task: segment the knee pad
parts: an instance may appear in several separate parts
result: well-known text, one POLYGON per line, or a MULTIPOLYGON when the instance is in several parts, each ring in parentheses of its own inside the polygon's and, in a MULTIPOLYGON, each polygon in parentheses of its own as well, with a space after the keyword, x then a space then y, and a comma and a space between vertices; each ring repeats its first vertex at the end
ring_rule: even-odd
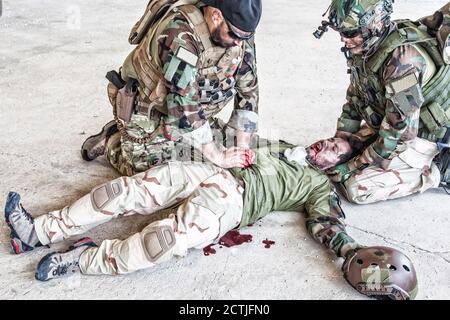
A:
POLYGON ((122 194, 123 190, 122 186, 121 186, 120 182, 116 181, 112 181, 95 188, 91 193, 91 202, 93 207, 96 211, 100 211, 104 209, 108 204, 122 194))
POLYGON ((146 254, 149 261, 153 263, 159 260, 175 246, 176 241, 174 232, 170 226, 156 226, 146 231, 142 238, 143 244, 144 249, 146 254))

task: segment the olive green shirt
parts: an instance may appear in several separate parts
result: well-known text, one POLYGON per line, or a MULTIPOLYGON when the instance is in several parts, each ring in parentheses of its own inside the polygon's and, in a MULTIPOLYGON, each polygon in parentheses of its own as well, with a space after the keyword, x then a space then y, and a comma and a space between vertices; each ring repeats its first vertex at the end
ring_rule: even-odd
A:
POLYGON ((284 156, 281 149, 270 152, 269 147, 267 147, 256 151, 257 157, 255 163, 245 169, 235 169, 231 170, 234 175, 244 181, 245 185, 243 215, 241 220, 240 227, 244 227, 257 221, 273 211, 291 211, 299 208, 300 206, 305 205, 308 212, 323 215, 330 215, 330 208, 328 197, 332 189, 329 181, 325 175, 309 165, 302 166, 292 161, 288 161, 284 156), (319 197, 325 201, 317 201, 319 197), (325 185, 330 185, 328 189, 325 185))

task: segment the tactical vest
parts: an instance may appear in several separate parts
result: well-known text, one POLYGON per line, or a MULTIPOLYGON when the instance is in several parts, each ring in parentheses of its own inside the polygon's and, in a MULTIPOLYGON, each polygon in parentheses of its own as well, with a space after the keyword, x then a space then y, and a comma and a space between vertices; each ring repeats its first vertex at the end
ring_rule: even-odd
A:
POLYGON ((133 44, 138 44, 136 48, 130 53, 121 67, 120 73, 125 82, 130 78, 137 79, 139 84, 135 112, 130 121, 130 125, 135 125, 138 121, 140 128, 149 133, 155 129, 154 124, 143 124, 143 118, 147 117, 151 121, 151 113, 154 108, 161 113, 167 115, 167 107, 166 102, 167 90, 158 51, 158 45, 157 40, 168 24, 176 17, 183 17, 188 22, 194 33, 194 37, 201 49, 197 67, 197 72, 206 89, 210 84, 220 88, 219 92, 215 91, 215 95, 223 98, 221 102, 213 103, 204 100, 206 92, 199 92, 200 102, 203 106, 207 118, 219 112, 234 96, 236 92, 234 88, 235 82, 231 80, 233 75, 242 63, 244 54, 243 45, 226 48, 214 45, 211 40, 211 36, 202 12, 199 6, 194 4, 199 1, 187 0, 179 0, 172 4, 168 10, 149 27, 147 33, 136 40, 136 25, 132 30, 129 41, 133 44))
POLYGON ((386 96, 385 86, 381 83, 382 75, 382 68, 395 49, 406 44, 414 44, 424 55, 429 57, 428 66, 435 69, 423 80, 422 91, 425 100, 421 108, 418 136, 434 142, 438 141, 443 138, 450 124, 450 66, 444 62, 437 40, 417 23, 407 20, 399 20, 395 21, 397 28, 388 35, 374 54, 365 59, 356 55, 349 64, 352 81, 356 94, 350 98, 359 113, 369 126, 378 131, 385 116, 386 96))

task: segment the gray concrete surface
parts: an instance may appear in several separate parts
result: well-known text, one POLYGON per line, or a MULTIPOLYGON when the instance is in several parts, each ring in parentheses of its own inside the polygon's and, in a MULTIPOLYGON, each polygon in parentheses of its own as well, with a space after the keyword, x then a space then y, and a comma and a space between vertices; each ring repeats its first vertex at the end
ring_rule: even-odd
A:
MULTIPOLYGON (((106 96, 105 72, 119 66, 131 48, 127 42, 128 31, 142 11, 147 1, 109 1, 3 0, 3 15, 0 19, 0 200, 2 207, 8 190, 20 191, 24 198, 24 205, 35 215, 61 207, 87 193, 93 187, 117 175, 104 161, 83 162, 79 155, 79 147, 88 134, 95 133, 112 115, 106 96)), ((254 235, 254 242, 231 249, 218 249, 217 254, 206 258, 201 251, 194 251, 186 258, 127 276, 115 277, 92 277, 77 275, 67 279, 41 283, 34 281, 34 269, 39 259, 50 250, 43 249, 19 256, 10 255, 8 227, 0 217, 0 299, 305 299, 364 299, 342 279, 339 267, 342 261, 334 258, 307 235, 302 214, 295 213, 275 213, 243 232, 254 235), (277 242, 271 249, 265 249, 261 241, 267 238, 277 242)), ((348 78, 337 35, 330 32, 320 42, 311 37, 330 1, 324 0, 264 0, 265 11, 257 37, 259 72, 261 88, 261 134, 273 138, 278 136, 300 144, 306 144, 333 134, 336 120, 343 102, 348 78)), ((416 267, 420 283, 419 299, 450 299, 450 197, 438 189, 424 194, 369 206, 355 206, 344 202, 350 233, 364 245, 388 245, 402 250, 411 257, 416 267)), ((131 217, 111 222, 94 230, 89 234, 96 241, 113 237, 124 238, 139 230, 155 217, 131 217)), ((395 17, 417 18, 433 12, 447 1, 397 0, 395 17)), ((62 244, 51 249, 65 248, 67 244, 62 244)))

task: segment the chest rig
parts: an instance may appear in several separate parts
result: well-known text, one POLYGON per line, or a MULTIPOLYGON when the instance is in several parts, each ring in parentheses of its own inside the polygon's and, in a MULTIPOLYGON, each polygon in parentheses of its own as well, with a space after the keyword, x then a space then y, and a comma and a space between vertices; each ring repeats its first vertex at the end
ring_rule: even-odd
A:
POLYGON ((351 83, 353 87, 353 94, 350 98, 358 113, 367 123, 371 128, 378 130, 385 114, 384 107, 386 103, 385 90, 381 83, 379 72, 367 68, 366 61, 359 56, 355 56, 349 63, 349 72, 351 76, 351 83))
POLYGON ((382 80, 383 66, 396 48, 406 44, 413 44, 422 49, 431 59, 430 63, 437 69, 433 75, 422 84, 422 89, 424 100, 421 110, 418 136, 434 142, 436 142, 443 138, 447 131, 447 127, 450 126, 450 66, 445 62, 439 49, 439 45, 436 38, 428 33, 426 27, 420 27, 420 23, 413 22, 409 20, 398 20, 394 31, 388 35, 374 54, 369 57, 355 56, 348 62, 354 94, 350 98, 357 111, 370 127, 378 131, 386 112, 386 90, 382 80))
POLYGON ((121 76, 126 81, 130 78, 137 79, 139 84, 138 89, 139 93, 136 99, 135 114, 131 118, 131 123, 135 117, 142 121, 142 117, 147 116, 150 120, 154 109, 163 115, 168 115, 166 102, 167 90, 162 69, 163 67, 159 57, 159 49, 157 40, 170 21, 176 18, 182 18, 188 22, 193 31, 194 38, 201 49, 196 66, 199 102, 203 107, 207 118, 219 112, 236 95, 234 75, 241 65, 243 60, 244 51, 242 46, 235 46, 228 48, 217 46, 212 43, 211 36, 202 12, 200 8, 189 1, 182 0, 174 3, 163 16, 158 19, 149 29, 136 48, 126 59, 121 69, 121 76))

